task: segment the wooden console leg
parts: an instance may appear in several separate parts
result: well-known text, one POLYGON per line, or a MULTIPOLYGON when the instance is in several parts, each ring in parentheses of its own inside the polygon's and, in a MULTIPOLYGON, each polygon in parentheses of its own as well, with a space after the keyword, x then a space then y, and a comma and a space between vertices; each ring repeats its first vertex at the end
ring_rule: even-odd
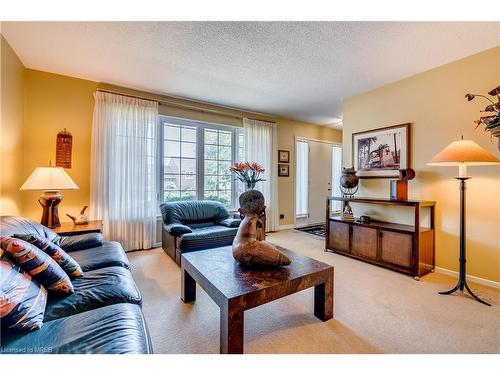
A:
POLYGON ((319 320, 326 321, 333 318, 333 269, 325 283, 314 286, 314 314, 319 320))
POLYGON ((181 298, 184 303, 187 303, 192 302, 196 300, 196 283, 195 281, 189 274, 185 269, 181 269, 181 298))
POLYGON ((220 316, 220 354, 243 354, 244 332, 244 311, 237 306, 233 306, 229 303, 226 307, 221 307, 220 316))

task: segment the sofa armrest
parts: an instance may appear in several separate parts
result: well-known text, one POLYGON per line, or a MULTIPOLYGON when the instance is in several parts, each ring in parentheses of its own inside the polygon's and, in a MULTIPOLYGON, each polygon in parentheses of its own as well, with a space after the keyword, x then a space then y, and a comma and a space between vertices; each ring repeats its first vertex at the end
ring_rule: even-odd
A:
POLYGON ((175 236, 179 236, 186 233, 190 233, 193 231, 187 226, 182 224, 176 223, 171 223, 173 224, 164 225, 164 228, 170 235, 175 236))
POLYGON ((235 219, 237 218, 230 219, 232 218, 227 218, 217 223, 220 225, 222 225, 228 227, 239 227, 240 223, 241 223, 241 219, 235 219))
POLYGON ((58 236, 53 242, 57 243, 63 250, 68 252, 73 251, 86 249, 95 247, 102 246, 103 240, 103 235, 100 233, 88 233, 86 234, 77 235, 71 236, 58 236))

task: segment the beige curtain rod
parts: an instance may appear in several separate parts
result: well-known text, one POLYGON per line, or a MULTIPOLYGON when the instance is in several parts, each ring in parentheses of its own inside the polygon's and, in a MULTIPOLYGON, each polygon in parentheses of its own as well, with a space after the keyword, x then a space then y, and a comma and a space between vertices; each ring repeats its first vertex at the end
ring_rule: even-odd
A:
MULTIPOLYGON (((97 91, 102 92, 114 94, 139 99, 152 101, 156 102, 160 105, 190 109, 198 112, 205 113, 213 114, 232 118, 241 119, 245 118, 244 116, 232 115, 222 111, 203 108, 192 105, 156 99, 142 96, 126 94, 116 91, 109 90, 103 89, 97 89, 97 91)), ((247 117, 245 117, 251 119, 253 118, 247 117)), ((259 120, 258 118, 253 120, 259 120)), ((272 122, 271 120, 267 122, 272 122)))

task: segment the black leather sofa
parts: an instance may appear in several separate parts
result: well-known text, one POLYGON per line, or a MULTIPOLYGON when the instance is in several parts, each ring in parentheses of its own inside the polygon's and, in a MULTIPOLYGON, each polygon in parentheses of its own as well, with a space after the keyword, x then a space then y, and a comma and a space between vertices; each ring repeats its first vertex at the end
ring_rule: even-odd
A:
POLYGON ((128 259, 119 243, 102 241, 102 235, 97 233, 77 236, 61 237, 51 230, 34 221, 19 217, 3 216, 0 220, 0 235, 9 237, 14 234, 35 233, 42 235, 59 244, 79 263, 84 273, 82 277, 72 279, 74 293, 68 296, 60 297, 49 296, 45 312, 44 323, 41 329, 27 333, 5 329, 1 331, 0 346, 0 353, 8 354, 29 353, 39 354, 52 353, 148 354, 152 352, 151 340, 141 308, 142 298, 130 271, 128 259))
POLYGON ((160 205, 163 220, 162 239, 162 248, 180 267, 181 253, 231 245, 236 234, 241 220, 235 218, 231 218, 226 208, 219 202, 213 201, 198 200, 194 201, 188 201, 168 202, 160 205))

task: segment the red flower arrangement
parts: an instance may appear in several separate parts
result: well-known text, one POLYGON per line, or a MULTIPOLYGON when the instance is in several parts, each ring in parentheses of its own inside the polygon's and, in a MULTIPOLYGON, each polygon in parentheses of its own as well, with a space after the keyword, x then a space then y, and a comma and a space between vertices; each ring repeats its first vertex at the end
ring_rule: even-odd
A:
POLYGON ((256 183, 260 181, 266 181, 260 176, 266 171, 259 163, 255 162, 251 163, 247 161, 240 163, 235 163, 230 169, 231 172, 235 174, 235 179, 245 183, 247 188, 251 189, 255 188, 256 183))

